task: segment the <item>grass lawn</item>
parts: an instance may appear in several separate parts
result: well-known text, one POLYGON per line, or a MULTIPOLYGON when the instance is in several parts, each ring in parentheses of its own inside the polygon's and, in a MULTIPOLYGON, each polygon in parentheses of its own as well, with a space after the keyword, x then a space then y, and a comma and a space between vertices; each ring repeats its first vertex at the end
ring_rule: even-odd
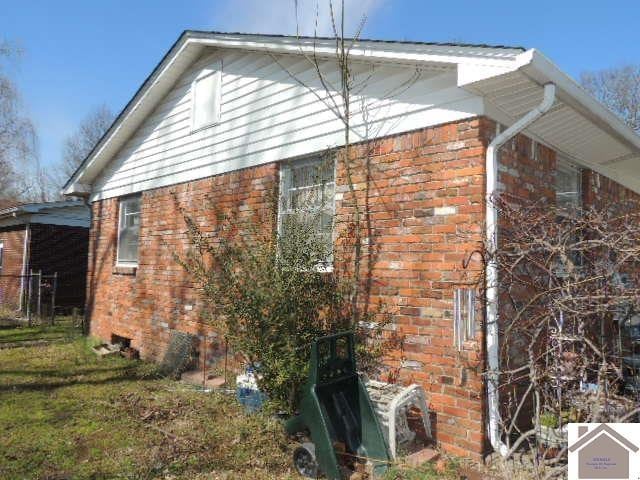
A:
POLYGON ((0 479, 149 479, 153 478, 226 479, 244 478, 261 479, 300 478, 292 473, 290 465, 290 446, 277 422, 260 415, 246 416, 232 399, 221 395, 199 393, 178 382, 157 378, 153 365, 119 358, 98 359, 90 350, 85 339, 65 325, 49 328, 22 328, 0 329, 0 479), (29 342, 44 339, 50 341, 48 345, 34 345, 29 342), (29 347, 5 348, 19 343, 24 342, 29 347))
MULTIPOLYGON (((300 479, 291 466, 292 445, 277 422, 263 414, 247 416, 232 398, 219 394, 203 394, 180 382, 159 378, 153 364, 119 358, 98 358, 91 350, 88 341, 66 322, 52 327, 16 328, 0 328, 0 479, 40 479, 44 480, 93 479, 300 479)), ((414 471, 394 467, 384 480, 459 479, 453 463, 437 471, 431 464, 414 471)))

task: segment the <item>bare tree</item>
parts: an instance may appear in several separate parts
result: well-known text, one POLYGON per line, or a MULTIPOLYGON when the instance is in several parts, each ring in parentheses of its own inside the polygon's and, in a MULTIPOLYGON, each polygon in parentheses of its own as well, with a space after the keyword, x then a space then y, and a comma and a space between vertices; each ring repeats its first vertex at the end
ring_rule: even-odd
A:
POLYGON ((618 115, 636 131, 640 133, 640 65, 627 65, 619 68, 615 68, 594 72, 586 72, 581 75, 581 83, 583 87, 618 115))
MULTIPOLYGON (((36 156, 37 137, 32 121, 23 113, 18 88, 0 63, 0 197, 20 200, 29 198, 34 194, 32 180, 24 172, 26 166, 31 166, 36 156)), ((0 46, 0 60, 7 60, 15 58, 20 54, 19 50, 7 41, 1 41, 0 46)))
POLYGON ((114 120, 114 115, 108 107, 103 104, 93 109, 82 121, 75 132, 66 138, 63 147, 61 162, 59 166, 60 174, 64 181, 72 175, 102 137, 114 120))
POLYGON ((640 383, 635 373, 640 338, 635 330, 640 318, 640 280, 638 265, 640 254, 640 206, 637 201, 629 200, 610 205, 571 210, 542 203, 524 205, 516 200, 503 196, 493 200, 500 213, 501 242, 497 251, 484 253, 485 262, 492 258, 499 267, 500 329, 500 378, 502 437, 513 453, 524 449, 534 453, 535 479, 561 475, 566 457, 566 423, 571 422, 596 422, 629 421, 637 411, 640 383))
POLYGON ((315 74, 314 79, 309 79, 288 69, 277 55, 272 55, 272 59, 297 83, 303 87, 330 111, 342 123, 344 144, 338 153, 338 159, 344 173, 349 194, 348 201, 352 214, 349 227, 352 231, 351 241, 341 255, 352 267, 354 272, 350 294, 355 325, 360 321, 358 303, 366 303, 366 295, 371 285, 371 271, 375 253, 374 237, 368 207, 370 192, 373 144, 369 141, 383 135, 384 129, 391 128, 391 124, 379 121, 378 115, 384 112, 392 97, 410 88, 422 76, 419 69, 410 72, 407 79, 373 96, 366 95, 366 90, 377 71, 377 66, 372 63, 354 61, 352 51, 359 41, 367 20, 366 13, 361 16, 352 35, 348 35, 345 0, 326 0, 327 11, 330 27, 330 42, 334 50, 330 56, 319 54, 321 13, 320 2, 316 3, 311 52, 301 46, 308 43, 300 32, 300 1, 293 0, 296 17, 296 36, 300 45, 299 52, 308 63, 315 74), (365 181, 353 180, 365 171, 365 181), (360 144, 357 153, 354 147, 355 142, 360 144))

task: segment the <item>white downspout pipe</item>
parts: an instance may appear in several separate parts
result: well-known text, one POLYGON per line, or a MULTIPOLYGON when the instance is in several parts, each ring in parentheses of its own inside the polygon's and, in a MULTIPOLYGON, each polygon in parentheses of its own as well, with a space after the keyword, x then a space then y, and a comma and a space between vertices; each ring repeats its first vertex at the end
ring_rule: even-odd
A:
POLYGON ((555 100, 556 87, 552 82, 544 85, 544 94, 542 102, 503 132, 497 135, 488 146, 486 156, 486 239, 489 261, 486 267, 486 316, 487 320, 486 335, 486 344, 488 364, 487 386, 488 404, 488 423, 489 437, 492 447, 503 456, 508 456, 509 448, 502 442, 500 428, 501 421, 499 395, 497 387, 499 383, 499 339, 498 316, 498 266, 493 254, 497 250, 498 242, 498 234, 497 230, 498 212, 494 201, 498 180, 498 151, 500 147, 545 114, 552 106, 555 100))

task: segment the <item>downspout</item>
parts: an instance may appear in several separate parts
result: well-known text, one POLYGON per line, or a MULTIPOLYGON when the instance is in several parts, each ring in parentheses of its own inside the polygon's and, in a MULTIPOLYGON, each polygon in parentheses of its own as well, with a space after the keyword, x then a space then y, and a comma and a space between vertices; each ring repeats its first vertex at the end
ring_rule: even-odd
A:
POLYGON ((486 159, 486 241, 490 259, 486 267, 486 344, 488 364, 487 385, 488 407, 488 423, 489 437, 492 447, 505 458, 509 453, 509 448, 502 442, 500 430, 501 421, 499 395, 497 387, 499 383, 499 339, 498 316, 498 266, 493 254, 497 250, 498 242, 498 233, 497 229, 498 213, 494 200, 498 181, 498 151, 500 147, 549 111, 555 100, 556 86, 552 83, 546 83, 544 87, 544 93, 542 102, 503 132, 497 135, 487 147, 486 159))

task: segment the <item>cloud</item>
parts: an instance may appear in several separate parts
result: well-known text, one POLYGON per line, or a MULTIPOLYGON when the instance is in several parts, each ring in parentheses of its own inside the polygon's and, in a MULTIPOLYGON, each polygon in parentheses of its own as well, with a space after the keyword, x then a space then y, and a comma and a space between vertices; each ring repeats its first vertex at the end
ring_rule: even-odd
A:
MULTIPOLYGON (((298 24, 301 35, 313 36, 316 31, 318 36, 331 36, 333 32, 328 0, 298 0, 297 21, 294 0, 225 0, 221 9, 217 10, 216 19, 216 30, 250 33, 263 33, 292 35, 296 33, 296 24, 298 24)), ((345 28, 347 36, 353 36, 356 32, 364 14, 370 19, 381 6, 385 0, 345 0, 345 28)), ((337 23, 339 29, 341 0, 333 0, 337 23)))

